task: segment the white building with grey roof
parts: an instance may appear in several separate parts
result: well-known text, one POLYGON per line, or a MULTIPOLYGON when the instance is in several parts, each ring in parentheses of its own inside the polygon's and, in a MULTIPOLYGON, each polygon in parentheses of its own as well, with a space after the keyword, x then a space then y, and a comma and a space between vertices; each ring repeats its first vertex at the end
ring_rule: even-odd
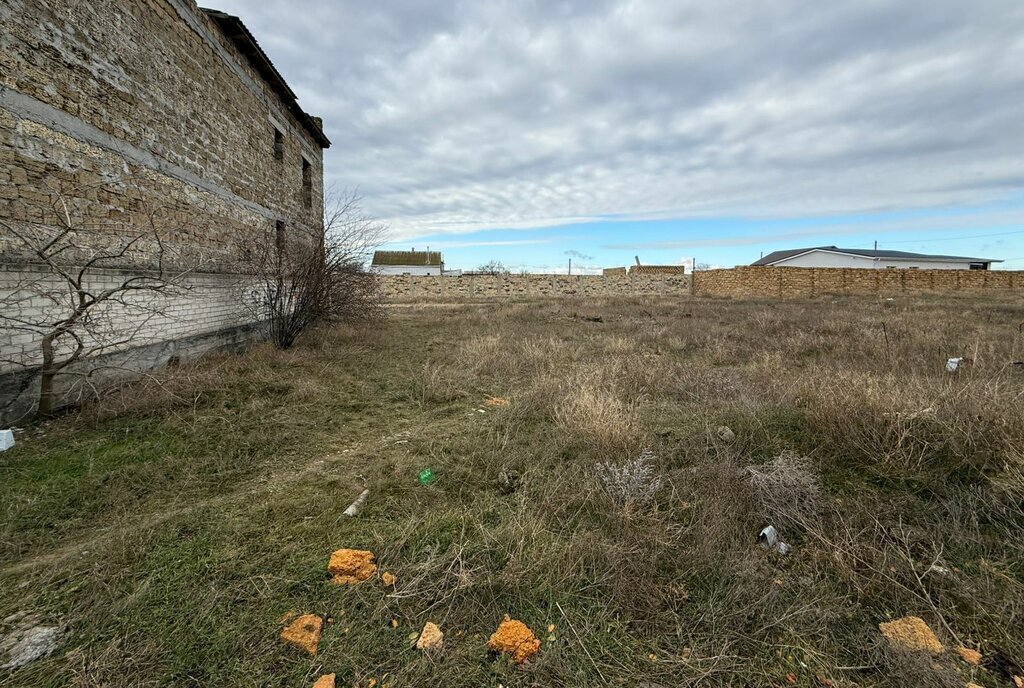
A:
POLYGON ((990 270, 993 263, 998 263, 1003 261, 986 258, 924 254, 899 251, 871 249, 847 249, 834 246, 826 246, 797 249, 774 251, 751 264, 755 266, 829 268, 904 269, 990 270))

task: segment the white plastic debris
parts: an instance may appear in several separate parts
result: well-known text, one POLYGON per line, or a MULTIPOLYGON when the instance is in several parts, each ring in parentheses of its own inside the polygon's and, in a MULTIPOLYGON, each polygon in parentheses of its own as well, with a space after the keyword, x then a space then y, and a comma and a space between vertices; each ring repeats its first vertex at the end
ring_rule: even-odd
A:
POLYGON ((792 549, 790 545, 782 541, 779 536, 778 532, 774 526, 769 525, 760 532, 758 539, 762 547, 768 550, 774 550, 784 555, 789 553, 792 549))
POLYGON ((0 451, 5 451, 13 447, 15 442, 12 428, 11 429, 0 430, 0 451))
POLYGON ((956 358, 950 358, 947 360, 946 369, 949 372, 956 372, 961 365, 963 361, 963 357, 958 357, 956 358))
POLYGON ((358 496, 354 502, 343 512, 344 516, 353 517, 357 516, 367 501, 369 490, 365 488, 358 496))

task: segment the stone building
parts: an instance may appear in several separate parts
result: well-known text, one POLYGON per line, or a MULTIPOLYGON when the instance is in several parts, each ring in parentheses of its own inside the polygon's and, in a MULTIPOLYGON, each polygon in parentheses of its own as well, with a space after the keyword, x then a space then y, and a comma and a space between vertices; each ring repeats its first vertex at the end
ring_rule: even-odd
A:
POLYGON ((58 294, 65 287, 59 273, 22 239, 28 233, 39 237, 66 224, 74 225, 82 242, 56 258, 62 269, 80 269, 103 241, 131 236, 148 227, 147 238, 89 268, 85 278, 94 292, 134 275, 176 274, 176 289, 146 294, 148 309, 133 303, 112 304, 102 315, 111 322, 107 336, 122 345, 90 347, 109 359, 111 371, 153 366, 246 339, 252 333, 254 316, 240 297, 253 247, 323 224, 323 150, 330 146, 320 120, 301 110, 295 95, 239 18, 198 6, 191 0, 6 0, 0 3, 0 195, 0 310, 0 380, 0 422, 22 416, 31 403, 40 356, 41 331, 21 324, 48 320, 47 309, 63 307, 46 289, 58 294))

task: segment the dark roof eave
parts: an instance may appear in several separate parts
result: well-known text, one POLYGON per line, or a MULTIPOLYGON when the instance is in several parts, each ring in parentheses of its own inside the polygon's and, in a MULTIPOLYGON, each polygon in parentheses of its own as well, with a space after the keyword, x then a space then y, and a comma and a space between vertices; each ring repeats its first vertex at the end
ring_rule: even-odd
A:
POLYGON ((234 43, 241 53, 249 59, 255 69, 281 99, 289 110, 323 149, 329 148, 331 143, 319 125, 299 105, 295 94, 259 45, 255 38, 239 18, 221 11, 207 8, 198 8, 217 24, 223 34, 234 43))

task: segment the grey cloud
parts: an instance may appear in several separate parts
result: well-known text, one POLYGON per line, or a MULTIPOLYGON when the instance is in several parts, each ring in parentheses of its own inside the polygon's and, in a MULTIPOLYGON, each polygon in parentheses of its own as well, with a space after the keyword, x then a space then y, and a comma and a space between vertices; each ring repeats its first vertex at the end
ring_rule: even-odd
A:
POLYGON ((1024 188, 1024 7, 1015 0, 918 0, 846 3, 621 0, 560 2, 491 0, 427 3, 410 0, 317 3, 224 1, 219 4, 248 23, 311 113, 323 116, 334 146, 327 156, 328 176, 342 185, 361 187, 368 209, 390 222, 397 238, 499 227, 535 227, 618 215, 688 217, 722 214, 761 217, 926 207, 1002 199, 1024 188))
POLYGON ((763 231, 758 233, 707 239, 694 239, 648 242, 627 242, 604 245, 602 249, 617 250, 642 250, 698 248, 753 245, 829 235, 838 236, 871 233, 877 235, 887 248, 904 243, 955 241, 961 239, 1024 234, 1024 229, 1019 229, 1024 222, 1024 211, 1008 211, 1004 212, 981 212, 969 215, 957 214, 920 218, 880 221, 867 225, 863 223, 823 222, 797 230, 778 232, 763 231), (1004 229, 998 232, 965 236, 931 236, 936 231, 962 230, 971 228, 1004 229), (916 239, 885 242, 883 236, 892 233, 918 233, 923 235, 916 239))

